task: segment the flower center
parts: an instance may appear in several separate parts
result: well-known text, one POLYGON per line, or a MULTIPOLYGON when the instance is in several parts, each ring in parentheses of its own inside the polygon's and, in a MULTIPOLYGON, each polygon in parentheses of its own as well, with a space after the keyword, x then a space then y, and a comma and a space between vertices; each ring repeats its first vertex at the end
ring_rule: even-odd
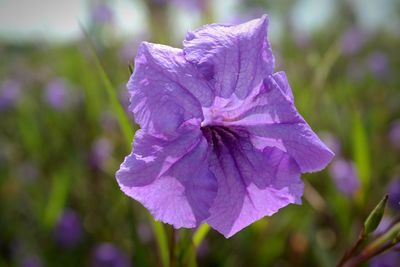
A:
POLYGON ((239 134, 235 132, 235 130, 225 126, 219 125, 208 125, 210 126, 205 126, 201 127, 201 130, 209 145, 211 145, 216 152, 218 152, 220 147, 225 146, 230 146, 235 144, 239 138, 239 134))

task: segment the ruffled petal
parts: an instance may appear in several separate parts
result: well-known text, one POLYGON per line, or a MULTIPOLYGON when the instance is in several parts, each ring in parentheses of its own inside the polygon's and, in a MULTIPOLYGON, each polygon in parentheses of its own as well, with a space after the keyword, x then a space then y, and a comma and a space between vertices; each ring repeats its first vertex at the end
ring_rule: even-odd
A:
POLYGON ((189 61, 195 64, 206 80, 209 80, 214 86, 216 96, 227 98, 234 93, 238 98, 243 99, 251 92, 254 87, 261 83, 262 79, 267 75, 272 73, 274 66, 274 60, 271 48, 267 38, 268 17, 265 14, 262 18, 253 20, 246 23, 232 26, 230 25, 212 24, 195 31, 189 32, 183 43, 185 58, 189 61))
POLYGON ((273 215, 281 208, 293 203, 301 203, 301 198, 303 191, 303 184, 300 178, 300 170, 296 162, 286 153, 279 149, 270 147, 259 150, 251 144, 247 133, 222 127, 213 127, 208 135, 213 145, 213 155, 210 159, 210 168, 217 179, 218 185, 218 193, 210 210, 211 215, 207 220, 211 227, 222 233, 225 237, 230 237, 245 227, 265 216, 273 215))
POLYGON ((131 95, 131 102, 130 109, 134 114, 136 122, 147 132, 154 134, 162 134, 166 136, 173 134, 183 123, 189 123, 199 125, 203 118, 201 106, 211 104, 213 100, 213 94, 207 82, 201 79, 200 75, 194 66, 187 62, 183 56, 182 50, 166 46, 143 42, 140 47, 135 62, 135 70, 127 85, 129 91, 131 95))
POLYGON ((216 195, 217 187, 215 178, 209 170, 207 164, 209 153, 207 143, 199 130, 188 131, 174 140, 165 140, 145 133, 139 129, 135 136, 133 152, 125 159, 116 175, 119 185, 124 193, 143 204, 157 220, 171 224, 176 228, 185 227, 191 228, 197 226, 209 216, 209 209, 216 195))
POLYGON ((241 101, 237 101, 229 108, 224 108, 218 114, 219 121, 216 123, 229 127, 246 129, 251 134, 250 137, 253 143, 257 148, 262 149, 266 147, 276 147, 288 153, 298 164, 302 172, 311 172, 323 169, 333 158, 334 154, 318 137, 298 112, 294 104, 293 95, 287 80, 286 75, 282 72, 278 72, 265 78, 263 83, 259 86, 245 99, 241 101))

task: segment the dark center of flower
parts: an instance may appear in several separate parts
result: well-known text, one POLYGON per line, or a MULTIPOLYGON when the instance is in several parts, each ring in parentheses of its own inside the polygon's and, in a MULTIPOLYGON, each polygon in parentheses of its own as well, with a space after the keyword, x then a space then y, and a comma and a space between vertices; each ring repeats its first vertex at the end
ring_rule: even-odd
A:
POLYGON ((222 146, 231 146, 235 144, 239 138, 239 136, 237 132, 233 129, 229 127, 217 125, 219 126, 217 126, 210 125, 208 126, 201 127, 201 130, 204 136, 209 144, 214 150, 217 154, 220 150, 222 146))

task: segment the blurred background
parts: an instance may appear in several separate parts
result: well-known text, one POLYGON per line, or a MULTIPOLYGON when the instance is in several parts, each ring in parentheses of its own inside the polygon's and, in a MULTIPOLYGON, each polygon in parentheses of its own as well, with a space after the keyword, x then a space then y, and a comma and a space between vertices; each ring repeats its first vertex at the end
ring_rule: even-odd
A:
MULTIPOLYGON (((130 150, 130 144, 126 142, 126 126, 121 128, 121 114, 126 113, 129 119, 130 135, 137 128, 130 113, 125 110, 129 101, 125 85, 130 75, 128 65, 132 63, 138 46, 144 40, 180 47, 186 32, 207 23, 240 23, 267 13, 270 17, 269 37, 276 59, 276 70, 285 70, 295 95, 297 108, 313 128, 336 154, 335 159, 324 172, 303 175, 306 187, 303 205, 286 207, 272 217, 259 221, 228 240, 211 230, 197 252, 198 266, 334 266, 340 257, 356 238, 366 216, 384 194, 389 192, 389 204, 382 225, 388 224, 400 212, 400 1, 396 0, 284 0, 280 1, 222 0, 116 0, 112 1, 56 0, 0 0, 0 266, 40 267, 45 266, 161 266, 154 234, 146 211, 141 205, 125 196, 118 188, 114 175, 124 157, 130 150)), ((370 261, 369 266, 400 266, 400 254, 397 250, 370 261)))

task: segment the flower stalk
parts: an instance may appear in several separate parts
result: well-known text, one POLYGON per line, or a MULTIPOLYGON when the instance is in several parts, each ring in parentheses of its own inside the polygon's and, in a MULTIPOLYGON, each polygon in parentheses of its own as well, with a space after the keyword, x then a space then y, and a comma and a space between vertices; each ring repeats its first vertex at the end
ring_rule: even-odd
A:
POLYGON ((372 233, 376 230, 380 223, 382 219, 387 201, 389 196, 387 195, 383 197, 383 198, 373 210, 367 218, 356 242, 349 251, 344 254, 337 266, 340 267, 356 267, 370 259, 375 256, 383 253, 391 249, 400 242, 400 222, 396 222, 392 224, 387 231, 368 244, 359 254, 356 254, 359 249, 364 242, 369 236, 372 233))

